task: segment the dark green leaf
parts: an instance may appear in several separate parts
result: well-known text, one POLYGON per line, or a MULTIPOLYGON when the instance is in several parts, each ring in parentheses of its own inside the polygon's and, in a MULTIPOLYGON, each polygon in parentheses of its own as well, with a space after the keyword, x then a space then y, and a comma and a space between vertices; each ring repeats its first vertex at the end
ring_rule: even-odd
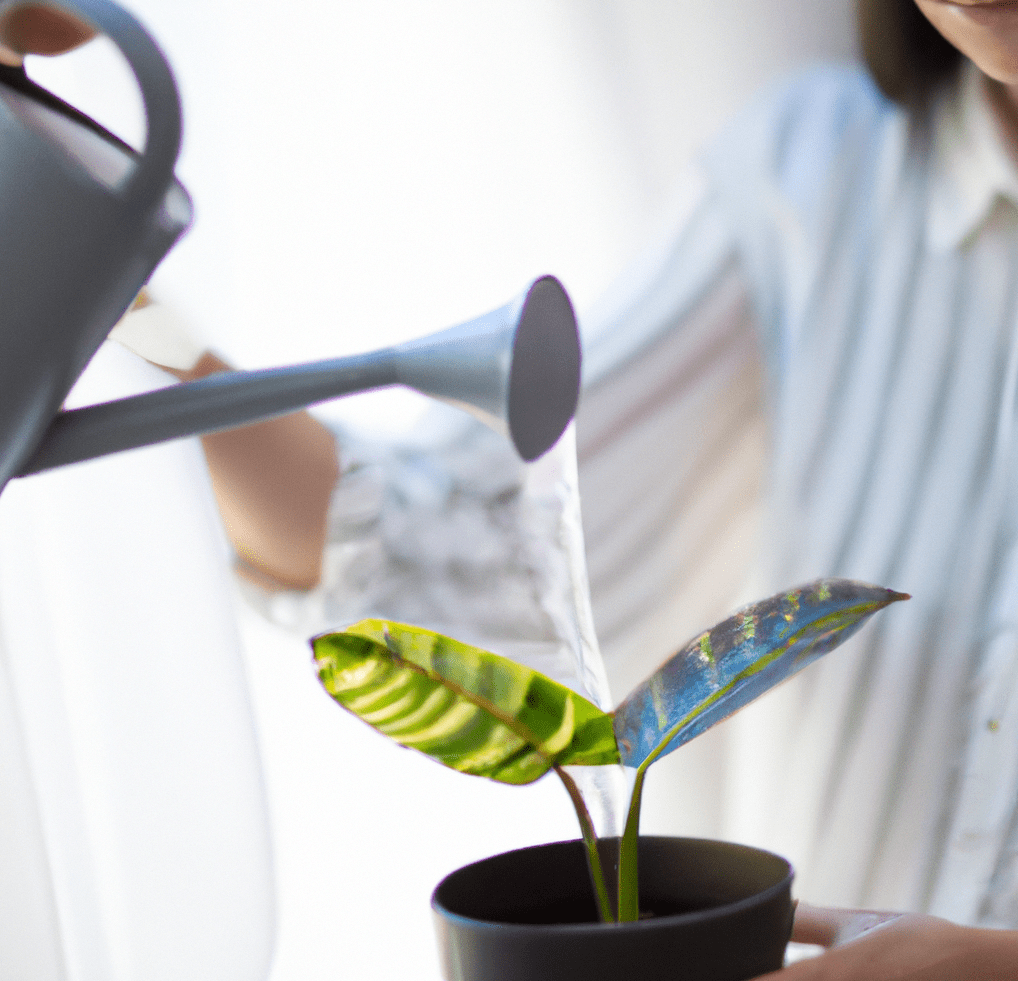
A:
POLYGON ((824 578, 751 605, 694 639, 631 693, 614 711, 614 725, 623 764, 635 767, 669 753, 843 642, 871 615, 891 603, 908 598, 905 594, 855 581, 824 578))
POLYGON ((643 782, 649 765, 741 708, 847 639, 874 613, 908 595, 859 582, 825 578, 753 604, 694 639, 635 690, 615 709, 614 726, 623 762, 638 769, 619 856, 619 921, 630 922, 639 917, 638 896, 637 842, 643 782))

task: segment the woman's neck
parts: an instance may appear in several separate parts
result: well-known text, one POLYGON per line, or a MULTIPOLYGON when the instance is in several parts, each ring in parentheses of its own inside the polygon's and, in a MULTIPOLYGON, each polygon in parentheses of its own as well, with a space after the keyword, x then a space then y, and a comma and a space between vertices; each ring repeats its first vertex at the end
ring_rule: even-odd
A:
POLYGON ((1005 147, 1013 161, 1018 165, 1018 85, 1008 85, 984 75, 983 82, 989 103, 999 126, 1005 147))

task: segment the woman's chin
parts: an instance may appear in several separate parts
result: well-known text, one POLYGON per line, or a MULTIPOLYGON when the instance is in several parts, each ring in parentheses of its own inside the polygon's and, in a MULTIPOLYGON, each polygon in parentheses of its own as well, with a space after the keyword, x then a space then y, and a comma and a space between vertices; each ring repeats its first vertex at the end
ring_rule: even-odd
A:
POLYGON ((916 0, 919 9, 946 40, 971 60, 988 76, 1006 85, 1018 84, 1018 2, 975 3, 952 0, 916 0))

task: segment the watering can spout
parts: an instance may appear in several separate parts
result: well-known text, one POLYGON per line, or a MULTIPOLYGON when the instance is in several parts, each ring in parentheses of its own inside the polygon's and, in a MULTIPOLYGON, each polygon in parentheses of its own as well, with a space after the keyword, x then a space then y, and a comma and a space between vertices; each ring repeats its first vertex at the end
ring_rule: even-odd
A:
POLYGON ((581 355, 577 325, 569 297, 557 279, 548 275, 533 281, 519 297, 502 307, 466 323, 408 343, 371 353, 281 368, 222 374, 129 398, 59 413, 18 475, 23 476, 91 458, 180 437, 233 428, 344 395, 401 384, 468 409, 508 435, 523 459, 534 460, 554 445, 574 415, 579 396, 581 355))

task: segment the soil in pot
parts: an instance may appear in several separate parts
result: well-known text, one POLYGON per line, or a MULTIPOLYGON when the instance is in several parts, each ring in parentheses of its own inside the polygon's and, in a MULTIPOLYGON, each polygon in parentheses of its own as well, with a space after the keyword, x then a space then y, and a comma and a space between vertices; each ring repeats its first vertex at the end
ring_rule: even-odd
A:
POLYGON ((640 841, 641 910, 650 915, 633 924, 599 924, 590 890, 581 841, 538 846, 496 856, 452 872, 437 888, 432 898, 444 975, 450 981, 668 981, 743 981, 781 966, 792 923, 791 868, 785 860, 768 852, 729 843, 692 839, 644 837, 640 841))

